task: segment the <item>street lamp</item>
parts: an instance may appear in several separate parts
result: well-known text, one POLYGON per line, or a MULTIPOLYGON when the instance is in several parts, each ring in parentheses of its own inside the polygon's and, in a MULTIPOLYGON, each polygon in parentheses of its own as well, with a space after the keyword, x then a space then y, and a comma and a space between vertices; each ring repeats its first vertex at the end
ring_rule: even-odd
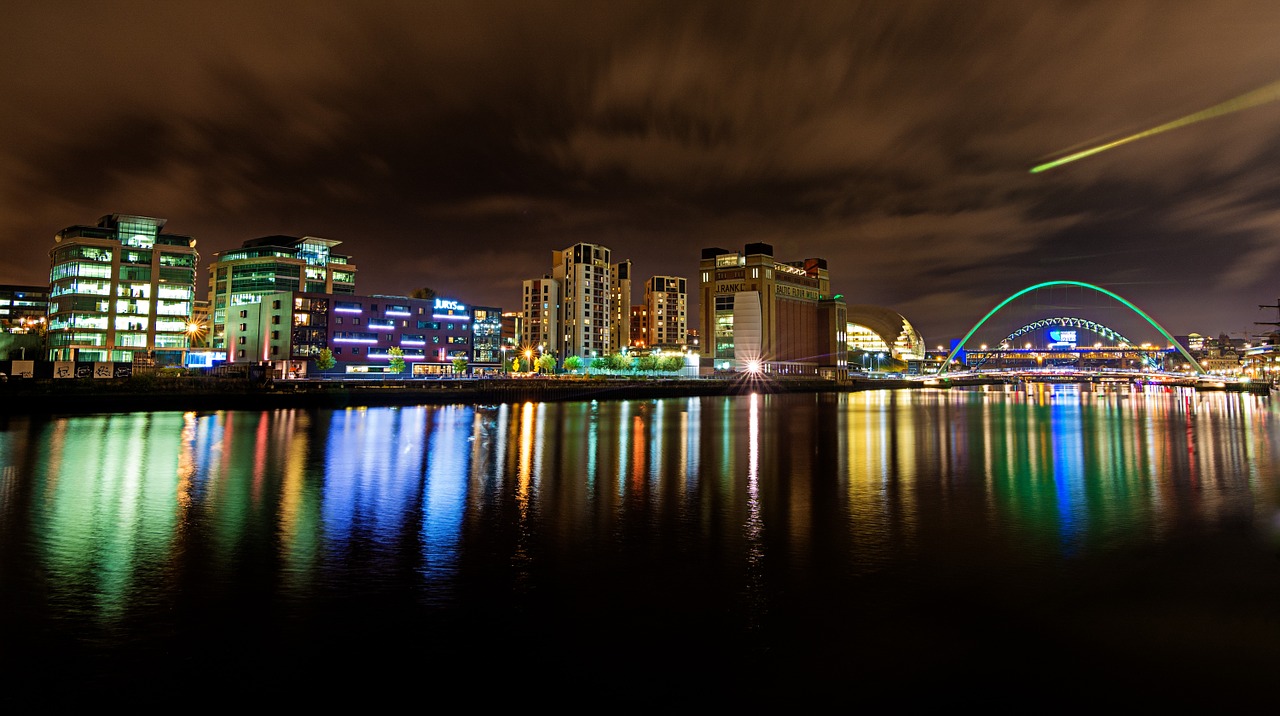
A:
POLYGON ((524 352, 524 356, 526 360, 526 365, 528 368, 528 372, 533 372, 532 355, 533 352, 532 349, 526 349, 524 352))

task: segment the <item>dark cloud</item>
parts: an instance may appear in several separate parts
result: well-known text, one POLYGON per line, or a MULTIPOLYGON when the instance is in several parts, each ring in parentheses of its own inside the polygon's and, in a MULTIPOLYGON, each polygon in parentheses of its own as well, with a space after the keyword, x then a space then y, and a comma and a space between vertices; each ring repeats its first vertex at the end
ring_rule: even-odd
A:
POLYGON ((1002 298, 1034 282, 1067 278, 1107 286, 1137 303, 1176 333, 1234 331, 1250 325, 1276 294, 1280 102, 1265 104, 1160 134, 1038 175, 1027 170, 1048 156, 1157 125, 1280 80, 1280 8, 1266 2, 840 2, 540 2, 6 3, 0 11, 9 38, 0 49, 0 137, 0 282, 43 282, 54 231, 116 211, 167 217, 171 231, 195 235, 205 256, 262 234, 310 234, 341 240, 360 267, 359 288, 367 292, 406 292, 425 284, 479 304, 515 307, 521 279, 549 272, 551 251, 581 240, 601 243, 634 262, 637 273, 695 275, 700 248, 770 241, 781 259, 828 258, 835 287, 851 302, 890 306, 916 323, 931 344, 957 337, 1002 298))

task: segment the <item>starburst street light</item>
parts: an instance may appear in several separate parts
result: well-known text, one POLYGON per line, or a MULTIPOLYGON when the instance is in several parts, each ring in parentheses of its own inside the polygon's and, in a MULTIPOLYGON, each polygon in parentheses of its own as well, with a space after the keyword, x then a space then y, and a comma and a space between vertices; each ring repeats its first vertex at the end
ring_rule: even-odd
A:
POLYGON ((188 342, 190 346, 201 340, 204 335, 206 330, 205 325, 201 321, 193 319, 187 322, 185 327, 185 331, 188 337, 188 342))

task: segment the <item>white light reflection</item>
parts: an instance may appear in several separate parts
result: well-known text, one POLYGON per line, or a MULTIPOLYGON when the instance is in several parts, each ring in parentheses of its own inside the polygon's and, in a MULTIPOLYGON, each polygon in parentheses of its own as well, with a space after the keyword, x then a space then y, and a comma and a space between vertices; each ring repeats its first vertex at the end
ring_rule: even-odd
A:
POLYGON ((748 628, 754 630, 760 628, 766 608, 766 600, 764 594, 764 553, 762 538, 764 526, 762 518, 759 481, 760 473, 760 428, 759 405, 761 397, 753 392, 750 396, 748 430, 747 518, 744 531, 747 559, 746 601, 749 621, 748 628))
POLYGON ((631 401, 622 401, 619 407, 618 429, 618 440, 617 497, 622 498, 625 494, 627 469, 628 447, 628 440, 631 432, 626 428, 630 423, 629 417, 631 405, 631 401))
POLYGON ((686 406, 686 410, 682 415, 683 424, 682 429, 681 455, 683 459, 681 470, 685 480, 685 488, 687 493, 691 493, 697 489, 700 466, 700 443, 699 436, 701 429, 700 411, 701 407, 701 398, 688 398, 686 406))

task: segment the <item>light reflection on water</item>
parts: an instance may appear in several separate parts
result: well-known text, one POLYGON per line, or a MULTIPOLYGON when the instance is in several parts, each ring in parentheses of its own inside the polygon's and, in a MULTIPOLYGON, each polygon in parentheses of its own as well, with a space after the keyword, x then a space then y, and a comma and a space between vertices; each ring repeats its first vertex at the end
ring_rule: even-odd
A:
POLYGON ((96 648, 113 655, 123 642, 141 642, 165 654, 211 648, 206 630, 291 651, 290 630, 346 632, 385 641, 443 633, 431 616, 441 614, 471 641, 493 641, 499 632, 557 634, 556 641, 584 644, 604 633, 631 632, 633 650, 679 633, 707 648, 758 655, 787 652, 801 627, 857 631, 863 640, 901 619, 925 591, 959 583, 997 595, 1055 589, 1068 570, 1183 538, 1209 545, 1241 524, 1260 553, 1274 549, 1277 520, 1276 442, 1280 418, 1267 397, 1163 389, 1090 391, 1072 385, 972 390, 875 391, 842 395, 764 395, 636 401, 258 412, 162 413, 9 421, 0 432, 0 583, 5 584, 2 638, 21 645, 53 635, 49 648, 96 648))

